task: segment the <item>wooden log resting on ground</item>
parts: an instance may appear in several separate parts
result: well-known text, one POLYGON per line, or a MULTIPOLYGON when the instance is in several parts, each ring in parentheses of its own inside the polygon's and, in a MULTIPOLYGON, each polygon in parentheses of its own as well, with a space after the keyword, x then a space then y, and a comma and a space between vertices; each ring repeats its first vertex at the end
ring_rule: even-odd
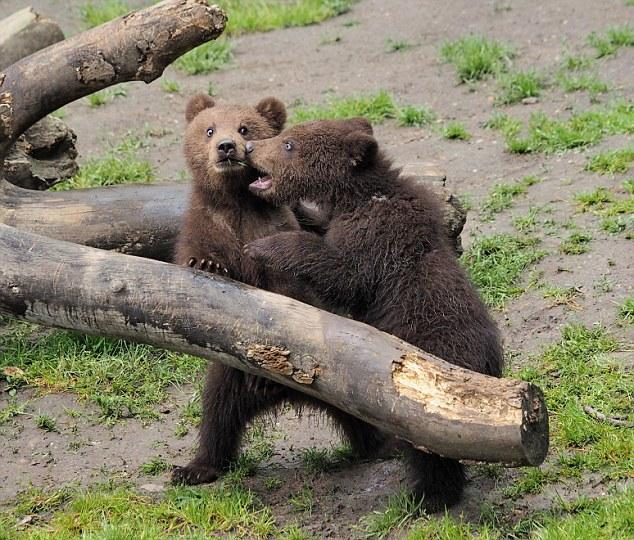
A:
POLYGON ((0 224, 0 311, 35 322, 96 334, 127 338, 219 361, 248 372, 261 375, 317 397, 420 447, 448 457, 520 465, 541 463, 548 449, 548 416, 540 389, 529 383, 485 376, 453 366, 373 327, 323 311, 288 298, 191 269, 53 240, 0 224))
MULTIPOLYGON (((114 249, 123 253, 161 260, 170 260, 174 241, 178 232, 187 204, 189 185, 183 184, 130 185, 56 192, 38 192, 22 189, 0 179, 0 222, 17 228, 53 238, 104 249, 114 249)), ((445 218, 450 238, 459 254, 461 233, 466 217, 466 213, 456 198, 447 189, 432 183, 431 187, 442 197, 445 203, 445 218)), ((420 177, 421 182, 433 182, 434 177, 420 177)))
POLYGON ((151 82, 162 74, 164 68, 185 52, 220 35, 225 28, 226 16, 218 6, 209 6, 205 0, 165 0, 158 4, 132 13, 53 45, 15 63, 0 72, 0 161, 19 135, 38 120, 67 103, 106 87, 125 81, 136 80, 151 82))
POLYGON ((64 39, 64 35, 60 27, 54 22, 41 16, 29 6, 5 18, 0 21, 0 70, 37 51, 64 39))

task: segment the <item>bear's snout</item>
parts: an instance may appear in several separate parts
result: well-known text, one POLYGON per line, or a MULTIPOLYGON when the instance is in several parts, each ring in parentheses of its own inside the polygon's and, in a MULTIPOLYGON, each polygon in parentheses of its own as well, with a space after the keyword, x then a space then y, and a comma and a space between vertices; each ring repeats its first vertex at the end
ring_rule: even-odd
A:
POLYGON ((218 153, 220 159, 226 159, 235 156, 236 152, 236 144, 234 140, 228 139, 224 139, 218 143, 217 147, 218 153))

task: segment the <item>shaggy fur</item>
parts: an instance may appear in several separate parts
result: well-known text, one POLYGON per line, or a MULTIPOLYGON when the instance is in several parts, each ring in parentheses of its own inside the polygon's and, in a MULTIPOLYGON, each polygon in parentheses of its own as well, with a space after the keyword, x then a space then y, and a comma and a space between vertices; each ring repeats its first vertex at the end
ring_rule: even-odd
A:
MULTIPOLYGON (((314 298, 307 293, 308 288, 289 280, 281 273, 265 268, 263 264, 243 255, 243 246, 250 241, 282 231, 300 230, 299 224, 289 208, 265 201, 251 194, 247 186, 257 178, 257 172, 244 164, 246 142, 272 136, 281 132, 286 116, 285 105, 273 98, 264 99, 255 107, 217 106, 209 96, 199 95, 191 98, 186 111, 188 125, 185 138, 185 154, 193 179, 191 199, 177 243, 174 262, 227 276, 246 283, 310 302, 314 298)), ((214 481, 235 459, 246 424, 256 415, 275 409, 284 402, 313 406, 324 409, 333 418, 359 454, 366 455, 373 438, 366 439, 367 430, 359 427, 362 423, 349 415, 269 380, 250 375, 218 363, 212 363, 209 368, 202 400, 202 420, 198 453, 187 466, 175 468, 172 480, 177 483, 196 484, 214 481)))
MULTIPOLYGON (((245 249, 249 255, 269 268, 305 282, 319 295, 329 308, 346 310, 355 318, 401 338, 456 365, 494 376, 501 376, 503 357, 497 328, 452 251, 443 225, 440 202, 432 192, 401 176, 379 150, 370 125, 360 118, 350 121, 319 121, 296 126, 271 139, 248 143, 247 150, 248 161, 262 173, 250 188, 264 200, 276 204, 294 204, 302 198, 329 209, 330 218, 325 237, 305 231, 284 232, 252 242, 245 249)), ((464 467, 457 461, 422 452, 407 444, 405 451, 413 476, 413 489, 428 511, 437 511, 459 501, 465 482, 464 467)))

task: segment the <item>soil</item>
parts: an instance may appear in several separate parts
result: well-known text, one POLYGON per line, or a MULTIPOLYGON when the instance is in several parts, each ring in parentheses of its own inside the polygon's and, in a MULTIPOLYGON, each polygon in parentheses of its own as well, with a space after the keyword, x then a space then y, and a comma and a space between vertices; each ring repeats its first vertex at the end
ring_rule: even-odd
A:
MULTIPOLYGON (((476 32, 515 45, 518 67, 552 73, 566 53, 591 53, 585 42, 587 34, 634 19, 634 9, 614 0, 557 0, 488 2, 415 0, 361 0, 347 14, 315 26, 248 35, 235 39, 235 59, 229 68, 208 75, 187 76, 170 67, 165 76, 181 83, 181 94, 165 94, 159 82, 127 84, 128 96, 93 110, 83 100, 67 106, 65 121, 77 132, 80 161, 100 155, 127 134, 149 134, 149 145, 138 153, 153 163, 160 178, 176 180, 186 176, 181 146, 186 98, 213 85, 219 100, 252 103, 267 95, 275 95, 290 105, 322 103, 331 95, 342 96, 388 90, 402 103, 431 106, 442 121, 455 119, 464 123, 473 137, 468 141, 447 141, 433 128, 400 128, 391 120, 375 127, 377 139, 398 165, 433 161, 447 173, 449 187, 458 194, 467 194, 475 209, 495 183, 535 175, 543 180, 491 223, 479 219, 477 210, 471 211, 462 239, 466 248, 474 235, 513 231, 512 218, 525 214, 530 207, 547 205, 552 211, 547 217, 561 223, 570 220, 593 235, 589 253, 576 256, 559 255, 557 247, 568 232, 560 227, 553 235, 542 235, 542 247, 550 253, 534 268, 545 284, 579 288, 578 309, 554 305, 533 288, 495 313, 508 350, 518 363, 557 340, 565 323, 605 324, 620 338, 633 343, 632 328, 617 323, 618 306, 633 295, 634 255, 631 240, 601 232, 597 216, 578 213, 572 194, 602 186, 617 188, 627 176, 604 177, 582 170, 590 154, 632 143, 625 137, 611 137, 589 150, 558 155, 513 155, 505 152, 503 136, 482 126, 492 113, 497 86, 493 79, 472 85, 458 84, 453 66, 439 63, 438 48, 443 41, 476 32), (399 53, 386 53, 386 39, 407 40, 415 46, 399 53), (597 284, 608 278, 613 289, 605 293, 597 284)), ((96 410, 68 394, 38 396, 24 390, 19 397, 33 400, 13 426, 0 426, 0 501, 8 501, 26 486, 55 487, 70 481, 90 485, 114 476, 131 480, 149 490, 161 489, 169 476, 147 477, 139 473, 140 465, 158 455, 173 463, 186 463, 196 440, 194 430, 180 440, 173 435, 179 410, 191 396, 192 388, 173 389, 169 411, 148 426, 129 418, 109 427, 97 421, 96 410), (33 417, 43 410, 58 419, 59 432, 46 433, 34 426, 33 417), (77 418, 64 413, 67 408, 81 412, 77 418)), ((389 496, 399 490, 404 474, 399 460, 389 459, 351 465, 312 478, 300 464, 298 449, 338 444, 338 438, 323 421, 306 412, 301 418, 291 412, 275 420, 276 455, 246 482, 270 506, 279 522, 297 521, 319 537, 350 538, 359 536, 359 518, 384 507, 389 496), (311 513, 294 513, 287 499, 309 479, 314 491, 316 503, 311 513), (273 476, 283 481, 277 491, 266 490, 265 481, 273 476)), ((591 106, 586 93, 566 94, 552 86, 533 104, 504 107, 504 112, 524 119, 537 110, 557 118, 591 106)), ((451 514, 476 517, 482 503, 504 504, 500 488, 511 483, 517 472, 508 469, 496 481, 474 473, 463 501, 451 514)), ((634 47, 597 63, 598 74, 614 89, 602 101, 619 96, 634 99, 634 47)), ((28 4, 59 22, 68 35, 81 30, 77 0, 0 0, 0 18, 28 4)), ((557 485, 538 496, 526 496, 513 508, 517 516, 547 505, 554 496, 565 498, 606 492, 606 483, 587 477, 577 485, 557 485)), ((7 394, 0 391, 0 408, 6 404, 7 394)), ((619 356, 631 365, 631 352, 619 356)))

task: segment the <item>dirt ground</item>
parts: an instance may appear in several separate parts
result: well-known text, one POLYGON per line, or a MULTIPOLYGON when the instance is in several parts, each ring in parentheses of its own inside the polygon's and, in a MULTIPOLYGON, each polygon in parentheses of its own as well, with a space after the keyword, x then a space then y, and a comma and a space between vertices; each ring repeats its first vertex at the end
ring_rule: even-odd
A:
MULTIPOLYGON (((584 170, 588 155, 632 143, 631 137, 611 136, 590 150, 551 155, 513 155, 505 151, 502 135, 482 126, 492 113, 496 84, 492 79, 472 85, 458 84, 453 66, 439 62, 438 48, 443 41, 476 32, 516 46, 518 67, 553 72, 565 53, 589 52, 585 40, 588 33, 634 20, 634 9, 617 0, 494 1, 361 0, 345 15, 315 26, 236 37, 235 59, 229 68, 208 75, 187 76, 170 67, 166 76, 181 83, 181 94, 166 94, 158 82, 128 84, 128 95, 94 110, 82 101, 67 106, 66 122, 77 132, 81 160, 98 156, 129 133, 156 132, 139 154, 154 163, 160 179, 182 179, 186 165, 180 151, 187 97, 215 85, 218 100, 253 103, 267 95, 276 95, 288 104, 325 102, 328 95, 345 96, 387 90, 403 103, 430 106, 442 120, 456 119, 464 123, 473 137, 468 141, 449 141, 432 128, 401 128, 391 120, 374 128, 380 144, 399 165, 431 160, 447 173, 449 187, 457 194, 466 194, 473 205, 462 239, 467 248, 474 235, 513 231, 511 220, 534 206, 550 205, 555 221, 572 220, 582 230, 592 230, 591 251, 575 257, 557 252, 562 235, 540 235, 548 254, 534 267, 546 284, 579 288, 578 309, 551 305, 538 290, 530 290, 494 313, 503 333, 506 350, 517 356, 516 363, 558 339, 563 325, 572 322, 608 325, 617 337, 634 343, 633 326, 614 325, 619 305, 633 294, 634 254, 631 240, 602 232, 595 216, 577 212, 572 194, 593 189, 598 185, 619 186, 628 175, 601 177, 584 170), (543 180, 491 223, 480 219, 476 209, 495 183, 517 179, 534 174, 543 180), (407 40, 415 46, 400 53, 387 54, 386 39, 407 40), (597 282, 608 278, 614 286, 610 292, 597 292, 597 282)), ((173 436, 179 409, 190 398, 191 387, 174 388, 162 419, 147 426, 132 418, 107 427, 97 421, 94 409, 66 394, 34 396, 26 412, 46 411, 60 419, 60 433, 42 433, 28 416, 21 416, 12 427, 0 427, 0 500, 9 500, 28 485, 52 487, 76 480, 88 485, 112 477, 128 478, 147 490, 161 490, 169 475, 149 477, 138 474, 139 465, 158 455, 173 463, 185 464, 195 443, 194 429, 181 440, 173 436), (77 419, 63 414, 66 407, 83 411, 77 419), (82 439, 79 450, 69 450, 70 441, 82 439)), ((405 473, 398 461, 388 459, 352 465, 335 472, 322 474, 313 483, 316 503, 312 513, 299 516, 303 527, 320 537, 356 538, 359 519, 372 510, 384 508, 388 496, 398 490, 405 473)), ((301 419, 291 412, 277 419, 271 427, 276 434, 276 455, 247 482, 283 522, 291 512, 287 497, 302 487, 305 475, 297 457, 298 448, 336 444, 338 440, 325 423, 306 413, 301 419), (273 493, 263 487, 272 473, 282 480, 282 487, 273 493)), ((526 120, 537 109, 557 118, 590 106, 586 92, 566 94, 556 87, 546 89, 536 104, 504 106, 506 113, 526 120)), ((627 48, 597 64, 598 74, 613 87, 603 102, 618 96, 634 99, 634 48, 627 48)), ((497 505, 505 498, 501 491, 517 474, 511 469, 495 480, 474 473, 463 501, 451 514, 474 516, 484 499, 497 505)), ((68 34, 81 29, 76 0, 0 0, 0 18, 28 4, 59 22, 68 34)), ((551 498, 606 493, 608 484, 588 477, 578 484, 552 486, 539 495, 525 496, 513 506, 517 514, 546 505, 551 498)), ((9 400, 0 386, 0 409, 9 400)), ((632 363, 631 353, 620 353, 624 362, 632 363)))

